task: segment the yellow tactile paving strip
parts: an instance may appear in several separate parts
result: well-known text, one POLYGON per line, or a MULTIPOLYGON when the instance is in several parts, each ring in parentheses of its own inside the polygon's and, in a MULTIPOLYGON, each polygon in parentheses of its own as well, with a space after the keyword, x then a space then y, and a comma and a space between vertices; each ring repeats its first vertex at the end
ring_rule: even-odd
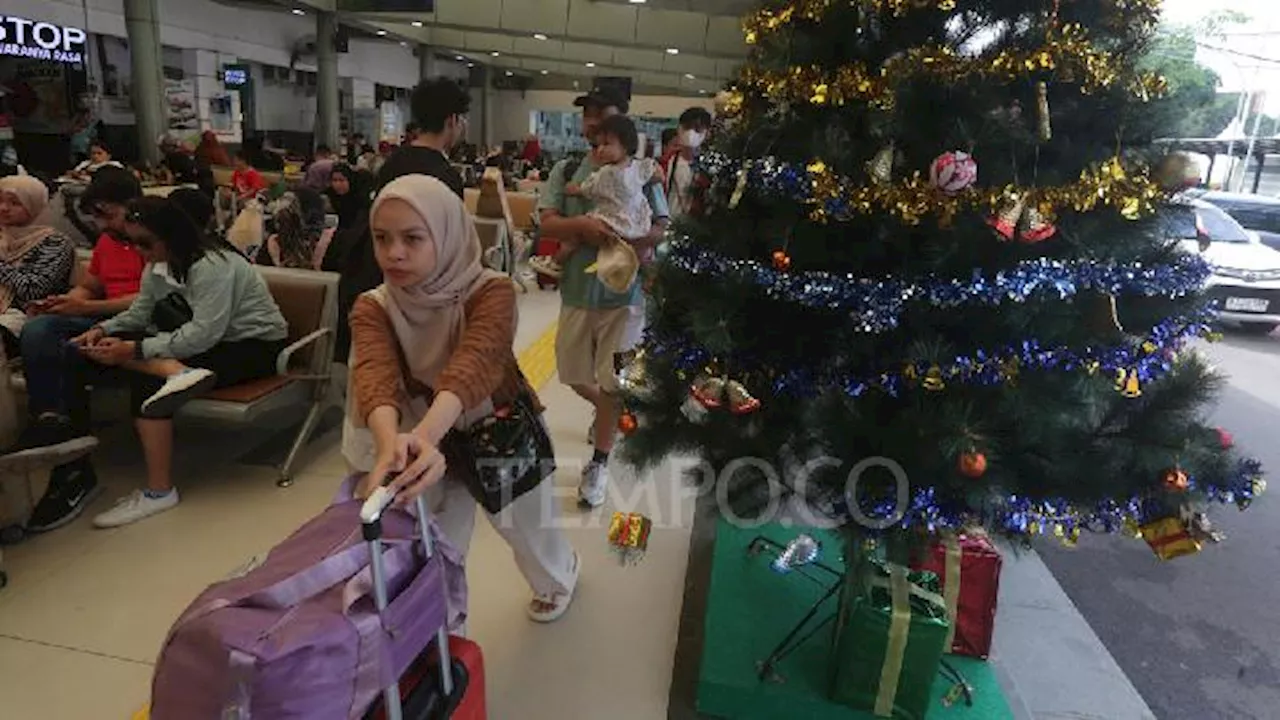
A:
POLYGON ((556 374, 555 345, 558 322, 552 322, 544 332, 518 356, 518 364, 528 381, 534 389, 540 389, 556 374))

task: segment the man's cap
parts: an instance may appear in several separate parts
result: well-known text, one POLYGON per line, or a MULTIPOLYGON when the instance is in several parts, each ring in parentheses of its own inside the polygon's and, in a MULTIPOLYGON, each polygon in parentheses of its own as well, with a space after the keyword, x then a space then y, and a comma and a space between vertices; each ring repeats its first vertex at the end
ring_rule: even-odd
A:
POLYGON ((586 94, 578 97, 574 102, 575 107, 585 107, 592 106, 601 107, 616 107, 620 113, 625 114, 629 111, 629 103, 626 97, 615 89, 607 87, 595 87, 586 94))

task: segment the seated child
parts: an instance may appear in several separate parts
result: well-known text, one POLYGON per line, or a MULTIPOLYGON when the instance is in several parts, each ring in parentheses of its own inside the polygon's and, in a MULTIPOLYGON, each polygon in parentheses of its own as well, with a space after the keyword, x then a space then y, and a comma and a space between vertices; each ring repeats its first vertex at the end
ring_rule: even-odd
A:
MULTIPOLYGON (((579 186, 569 182, 564 189, 567 194, 583 196, 591 202, 592 208, 587 215, 600 220, 620 238, 600 248, 597 262, 587 268, 587 272, 600 272, 601 280, 615 292, 624 292, 634 280, 638 264, 635 252, 627 242, 648 237, 652 224, 652 212, 644 190, 649 183, 661 181, 659 168, 652 159, 638 159, 633 157, 638 148, 638 134, 633 122, 625 116, 615 115, 605 119, 599 127, 598 144, 592 149, 592 160, 599 167, 579 186)), ((559 278, 563 271, 559 261, 549 256, 537 256, 529 263, 538 273, 559 278)), ((560 256, 564 257, 576 247, 571 243, 563 243, 560 256)))

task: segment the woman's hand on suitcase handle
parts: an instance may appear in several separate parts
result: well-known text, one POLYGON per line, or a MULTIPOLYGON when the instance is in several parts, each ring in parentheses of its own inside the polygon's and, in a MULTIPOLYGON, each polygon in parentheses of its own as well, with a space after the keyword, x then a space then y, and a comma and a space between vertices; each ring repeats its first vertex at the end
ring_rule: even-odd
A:
POLYGON ((356 489, 355 495, 357 499, 367 499, 377 487, 383 484, 386 478, 403 472, 408 464, 411 456, 410 451, 412 447, 416 447, 417 438, 409 434, 400 433, 395 436, 392 447, 379 455, 371 471, 362 478, 356 489))
POLYGON ((414 502, 418 496, 442 479, 447 468, 444 456, 435 446, 427 443, 417 434, 403 434, 397 438, 397 450, 401 447, 402 438, 411 461, 394 479, 389 486, 395 491, 398 505, 405 506, 414 502))

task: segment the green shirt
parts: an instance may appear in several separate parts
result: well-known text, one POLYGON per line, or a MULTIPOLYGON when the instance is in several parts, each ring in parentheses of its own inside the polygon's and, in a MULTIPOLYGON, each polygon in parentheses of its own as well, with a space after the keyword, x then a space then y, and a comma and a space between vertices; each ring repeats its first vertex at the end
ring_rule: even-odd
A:
MULTIPOLYGON (((610 309, 638 305, 642 297, 640 283, 635 281, 626 293, 616 293, 608 289, 594 274, 585 272, 596 260, 598 248, 585 244, 579 246, 565 263, 559 285, 563 305, 587 309, 610 309)), ((569 218, 585 215, 591 208, 590 202, 583 197, 565 195, 565 187, 568 181, 581 185, 598 167, 589 156, 580 162, 572 178, 566 179, 565 173, 568 160, 562 160, 553 167, 541 193, 538 205, 539 211, 546 209, 556 210, 562 217, 569 218)), ((667 202, 660 183, 649 183, 645 190, 655 221, 669 217, 667 202)))

